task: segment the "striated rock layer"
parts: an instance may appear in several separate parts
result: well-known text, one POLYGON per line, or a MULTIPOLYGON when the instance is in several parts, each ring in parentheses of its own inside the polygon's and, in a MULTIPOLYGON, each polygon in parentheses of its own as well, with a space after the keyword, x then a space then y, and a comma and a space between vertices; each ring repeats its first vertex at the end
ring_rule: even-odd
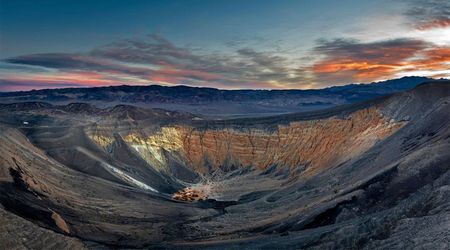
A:
MULTIPOLYGON (((221 169, 227 170, 245 167, 254 167, 260 169, 265 169, 272 166, 292 168, 291 170, 306 169, 306 174, 312 174, 334 164, 335 165, 346 161, 370 148, 377 142, 392 134, 403 126, 406 122, 395 122, 383 116, 376 106, 357 111, 346 117, 333 117, 319 120, 295 121, 285 125, 280 125, 273 131, 249 127, 244 127, 240 129, 229 128, 217 129, 200 129, 190 126, 176 125, 178 126, 163 127, 156 133, 148 135, 131 131, 123 133, 123 140, 151 165, 160 170, 168 169, 167 152, 194 171, 205 174, 221 169)), ((90 138, 98 145, 106 149, 114 142, 112 135, 101 135, 92 133, 90 138)))
POLYGON ((332 117, 328 119, 297 122, 293 122, 286 126, 279 126, 275 132, 268 132, 251 128, 246 131, 236 131, 227 129, 221 130, 210 130, 202 131, 184 127, 177 128, 181 135, 183 144, 183 150, 189 165, 199 172, 206 172, 209 167, 216 169, 221 167, 248 166, 265 169, 271 166, 288 167, 292 168, 303 166, 308 166, 308 171, 312 172, 317 171, 333 163, 338 164, 347 160, 354 156, 359 154, 371 147, 374 143, 390 135, 401 127, 402 123, 388 122, 374 107, 356 112, 346 119, 332 117))

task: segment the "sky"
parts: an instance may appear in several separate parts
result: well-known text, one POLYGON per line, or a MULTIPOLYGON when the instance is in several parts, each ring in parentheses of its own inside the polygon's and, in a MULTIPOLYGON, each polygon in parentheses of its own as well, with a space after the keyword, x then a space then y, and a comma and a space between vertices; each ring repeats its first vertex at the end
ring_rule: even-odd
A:
POLYGON ((163 1, 139 0, 46 0, 34 1, 0 0, 0 91, 11 91, 52 88, 108 86, 115 85, 183 85, 232 89, 300 89, 321 88, 352 83, 364 83, 408 76, 424 76, 436 78, 450 78, 450 0, 317 0, 313 1, 291 0, 208 0, 167 0, 163 1))

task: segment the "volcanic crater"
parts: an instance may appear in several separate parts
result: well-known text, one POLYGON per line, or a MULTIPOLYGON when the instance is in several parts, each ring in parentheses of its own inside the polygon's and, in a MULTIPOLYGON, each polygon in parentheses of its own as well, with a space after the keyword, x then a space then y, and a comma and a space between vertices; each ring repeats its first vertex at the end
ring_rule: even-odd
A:
MULTIPOLYGON (((0 158, 0 200, 3 213, 12 213, 5 220, 13 221, 22 227, 32 223, 22 234, 30 230, 53 242, 54 246, 94 248, 104 246, 131 248, 149 247, 162 248, 224 248, 228 247, 265 248, 388 248, 404 244, 401 239, 406 235, 425 237, 427 242, 438 244, 450 239, 448 232, 438 237, 433 233, 446 227, 450 221, 450 156, 448 152, 450 144, 450 84, 441 81, 423 84, 412 90, 373 100, 324 110, 257 118, 210 120, 187 113, 122 105, 103 109, 84 103, 61 105, 33 102, 1 105, 0 158)), ((1 241, 8 242, 9 233, 2 231, 1 241)))

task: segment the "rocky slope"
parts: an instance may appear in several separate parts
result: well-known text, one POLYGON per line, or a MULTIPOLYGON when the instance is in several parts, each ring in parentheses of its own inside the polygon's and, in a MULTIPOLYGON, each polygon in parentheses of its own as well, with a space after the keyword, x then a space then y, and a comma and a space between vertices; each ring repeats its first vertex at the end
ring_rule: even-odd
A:
MULTIPOLYGON (((425 248, 442 249, 450 247, 450 181, 450 125, 450 84, 446 82, 433 82, 420 85, 412 90, 367 102, 320 111, 260 118, 213 121, 185 113, 143 109, 125 105, 104 109, 81 103, 59 106, 42 102, 0 105, 0 211, 7 215, 2 221, 24 225, 32 223, 29 232, 54 241, 54 246, 82 248, 196 248, 226 249, 235 248, 265 249, 282 248, 320 248, 372 249, 425 248)), ((17 245, 38 248, 44 243, 21 240, 17 245)), ((5 237, 0 237, 0 244, 16 247, 5 237)))

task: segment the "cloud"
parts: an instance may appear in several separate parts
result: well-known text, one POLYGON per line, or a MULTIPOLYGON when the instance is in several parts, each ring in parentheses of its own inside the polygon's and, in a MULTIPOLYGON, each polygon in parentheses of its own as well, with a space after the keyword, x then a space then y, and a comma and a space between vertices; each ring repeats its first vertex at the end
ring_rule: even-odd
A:
MULTIPOLYGON (((321 58, 311 68, 318 81, 324 83, 328 82, 341 83, 370 81, 392 77, 398 72, 410 66, 414 66, 410 61, 413 57, 422 52, 433 45, 418 39, 400 39, 363 43, 356 40, 337 39, 332 41, 324 40, 319 40, 317 45, 313 50, 315 54, 321 58)), ((425 56, 429 59, 429 54, 425 56)))
POLYGON ((299 88, 306 79, 302 72, 290 64, 287 59, 272 52, 266 52, 256 51, 251 48, 242 48, 232 53, 209 53, 205 51, 193 51, 187 48, 179 47, 158 34, 153 34, 141 39, 126 39, 95 48, 89 52, 76 54, 64 53, 52 53, 27 55, 6 59, 5 62, 12 64, 38 66, 66 72, 77 71, 92 71, 102 76, 95 79, 113 83, 122 80, 124 84, 148 83, 171 84, 186 84, 204 86, 215 86, 227 88, 299 88))
POLYGON ((423 22, 417 25, 417 28, 420 30, 426 30, 439 28, 443 28, 450 27, 450 18, 444 18, 440 19, 437 19, 426 22, 423 22))
POLYGON ((406 71, 415 71, 419 69, 423 71, 424 70, 431 71, 435 71, 437 72, 445 70, 450 70, 450 46, 441 46, 429 48, 419 53, 418 58, 414 58, 408 61, 409 64, 406 71))
POLYGON ((348 39, 318 40, 310 52, 302 56, 309 59, 305 62, 274 51, 258 51, 250 47, 240 48, 231 52, 209 52, 205 50, 195 50, 177 46, 162 36, 154 34, 141 39, 126 39, 95 48, 85 53, 56 53, 34 54, 5 59, 0 65, 0 82, 35 84, 39 88, 48 84, 71 84, 87 86, 134 84, 151 84, 205 86, 231 89, 240 88, 314 88, 353 82, 365 82, 385 79, 416 72, 428 75, 434 70, 443 75, 449 67, 450 55, 448 46, 440 46, 418 39, 407 38, 370 42, 348 39))
POLYGON ((244 48, 237 51, 239 55, 243 56, 245 58, 250 60, 255 66, 274 71, 282 71, 285 69, 286 63, 286 59, 280 56, 271 55, 268 53, 257 52, 252 49, 248 48, 244 48))
POLYGON ((450 27, 450 2, 447 0, 414 0, 408 1, 410 8, 404 13, 411 21, 414 27, 419 30, 424 30, 442 28, 450 27))
POLYGON ((128 39, 108 44, 94 49, 89 54, 96 57, 101 57, 113 59, 124 62, 143 63, 159 65, 166 65, 184 63, 191 63, 195 62, 201 58, 192 54, 190 51, 184 48, 179 48, 166 39, 159 35, 155 34, 150 34, 146 40, 134 39, 128 39))
POLYGON ((0 91, 2 92, 15 91, 24 91, 34 89, 60 88, 86 87, 87 86, 83 84, 71 83, 73 82, 67 83, 62 83, 48 82, 32 81, 28 81, 4 80, 0 79, 0 91))
POLYGON ((22 56, 6 59, 4 61, 14 64, 31 65, 36 66, 40 66, 49 68, 62 69, 74 68, 75 69, 88 69, 97 68, 98 63, 93 61, 94 59, 89 58, 84 55, 78 54, 56 53, 48 53, 44 54, 34 54, 22 56))

